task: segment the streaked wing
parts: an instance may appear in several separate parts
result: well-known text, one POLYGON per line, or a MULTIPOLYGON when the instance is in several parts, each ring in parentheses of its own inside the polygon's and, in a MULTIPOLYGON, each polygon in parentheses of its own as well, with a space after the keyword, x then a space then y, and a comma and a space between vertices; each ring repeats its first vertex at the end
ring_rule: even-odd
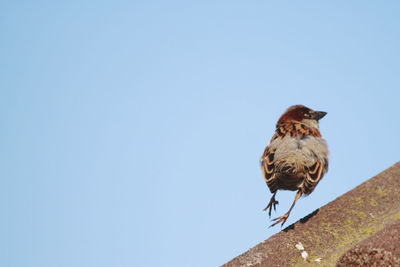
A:
POLYGON ((310 194, 314 189, 327 170, 328 166, 328 164, 326 160, 320 161, 322 160, 317 160, 312 166, 307 168, 304 182, 302 190, 304 194, 310 194))
POLYGON ((275 150, 271 150, 267 147, 264 152, 262 159, 262 166, 264 177, 265 180, 269 188, 272 193, 276 192, 278 189, 275 172, 275 167, 274 160, 275 150))

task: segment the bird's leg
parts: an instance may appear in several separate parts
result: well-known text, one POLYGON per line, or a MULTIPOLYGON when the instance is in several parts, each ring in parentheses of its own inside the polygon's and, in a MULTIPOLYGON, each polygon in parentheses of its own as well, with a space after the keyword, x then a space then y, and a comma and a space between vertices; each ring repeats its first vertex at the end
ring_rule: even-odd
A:
POLYGON ((296 194, 295 199, 292 205, 287 213, 280 217, 273 219, 273 221, 276 221, 270 227, 274 226, 279 223, 282 222, 281 226, 283 226, 283 225, 286 221, 289 216, 291 211, 298 200, 302 195, 301 189, 299 189, 299 190, 296 194))
POLYGON ((269 207, 269 217, 271 217, 271 213, 273 207, 275 212, 276 210, 276 206, 279 202, 275 200, 275 196, 277 192, 275 192, 271 198, 269 203, 265 209, 264 207, 264 211, 266 211, 269 207))

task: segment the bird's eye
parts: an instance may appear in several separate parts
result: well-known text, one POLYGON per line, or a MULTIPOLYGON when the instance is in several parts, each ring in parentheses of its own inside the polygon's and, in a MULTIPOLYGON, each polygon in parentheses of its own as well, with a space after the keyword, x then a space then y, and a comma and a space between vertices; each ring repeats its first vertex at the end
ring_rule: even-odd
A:
POLYGON ((311 118, 311 114, 309 113, 305 113, 305 118, 311 118))

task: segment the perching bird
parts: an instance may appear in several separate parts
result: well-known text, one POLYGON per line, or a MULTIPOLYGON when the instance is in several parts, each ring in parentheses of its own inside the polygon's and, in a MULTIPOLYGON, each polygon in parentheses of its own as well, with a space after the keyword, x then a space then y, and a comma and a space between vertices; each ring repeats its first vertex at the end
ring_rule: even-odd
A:
POLYGON ((271 227, 281 222, 283 226, 298 199, 303 195, 308 195, 313 192, 316 186, 328 169, 328 158, 329 154, 326 141, 323 139, 319 130, 319 120, 328 113, 320 111, 315 111, 302 105, 294 105, 289 108, 280 118, 277 123, 275 133, 270 142, 265 149, 261 161, 264 178, 270 190, 273 195, 265 210, 269 209, 269 217, 271 217, 271 211, 273 207, 275 211, 278 203, 274 198, 278 190, 286 190, 297 191, 294 202, 287 213, 282 216, 275 219, 271 227))

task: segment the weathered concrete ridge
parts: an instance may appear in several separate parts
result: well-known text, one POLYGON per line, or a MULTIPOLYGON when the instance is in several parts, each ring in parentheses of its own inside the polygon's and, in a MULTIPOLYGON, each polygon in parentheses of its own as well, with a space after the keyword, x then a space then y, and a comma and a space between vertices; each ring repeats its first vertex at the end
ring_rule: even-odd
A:
POLYGON ((339 259, 336 266, 338 267, 377 266, 400 266, 400 218, 397 222, 387 227, 363 241, 342 255, 339 259))
MULTIPOLYGON (((400 222, 400 162, 360 185, 290 226, 225 264, 224 267, 241 266, 335 266, 341 256, 347 251, 378 232, 393 224, 400 222), (303 251, 295 247, 300 242, 305 249, 303 251)), ((363 246, 363 250, 374 249, 370 246, 363 246)), ((379 251, 386 255, 381 250, 386 248, 381 246, 379 251)), ((397 260, 397 253, 392 260, 397 260)), ((355 247, 356 251, 360 249, 355 247)))

